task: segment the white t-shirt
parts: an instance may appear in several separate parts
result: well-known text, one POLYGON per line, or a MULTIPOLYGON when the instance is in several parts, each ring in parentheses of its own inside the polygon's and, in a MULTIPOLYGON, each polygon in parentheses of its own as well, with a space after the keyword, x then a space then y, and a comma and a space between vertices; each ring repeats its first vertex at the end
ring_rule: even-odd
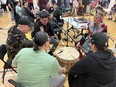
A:
POLYGON ((16 9, 16 13, 21 17, 22 15, 21 10, 23 9, 21 7, 17 5, 15 8, 16 9))
POLYGON ((6 4, 7 2, 7 0, 1 0, 2 4, 6 4))
POLYGON ((17 2, 19 2, 19 0, 14 0, 17 2))

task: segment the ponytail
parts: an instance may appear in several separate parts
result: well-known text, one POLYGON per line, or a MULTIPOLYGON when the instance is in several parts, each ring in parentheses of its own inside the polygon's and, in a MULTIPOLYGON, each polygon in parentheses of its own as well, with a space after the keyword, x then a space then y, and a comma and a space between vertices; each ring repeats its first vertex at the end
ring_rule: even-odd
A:
POLYGON ((105 47, 103 50, 105 52, 111 53, 112 51, 112 50, 105 47))
POLYGON ((41 31, 39 32, 37 32, 34 37, 33 39, 34 43, 34 47, 33 50, 36 51, 40 50, 39 47, 43 46, 46 42, 47 40, 48 42, 49 37, 48 36, 45 32, 41 31))
POLYGON ((33 49, 34 51, 38 51, 39 49, 37 44, 34 44, 34 48, 33 49))
POLYGON ((105 52, 111 53, 113 51, 111 50, 107 47, 108 46, 104 47, 100 45, 95 44, 95 45, 99 51, 100 50, 101 50, 105 52))

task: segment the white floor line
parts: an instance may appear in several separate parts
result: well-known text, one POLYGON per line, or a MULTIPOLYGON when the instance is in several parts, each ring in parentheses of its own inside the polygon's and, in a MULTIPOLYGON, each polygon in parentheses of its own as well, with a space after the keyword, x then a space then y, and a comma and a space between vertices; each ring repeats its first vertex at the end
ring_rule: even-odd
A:
MULTIPOLYGON (((5 75, 5 77, 16 76, 18 74, 7 74, 9 75, 5 75)), ((1 79, 3 77, 1 76, 0 76, 1 79)))
MULTIPOLYGON (((14 71, 12 69, 8 69, 7 72, 9 72, 14 71)), ((0 70, 0 73, 3 73, 3 70, 0 70)))
POLYGON ((11 26, 12 22, 11 21, 5 29, 9 29, 11 26))

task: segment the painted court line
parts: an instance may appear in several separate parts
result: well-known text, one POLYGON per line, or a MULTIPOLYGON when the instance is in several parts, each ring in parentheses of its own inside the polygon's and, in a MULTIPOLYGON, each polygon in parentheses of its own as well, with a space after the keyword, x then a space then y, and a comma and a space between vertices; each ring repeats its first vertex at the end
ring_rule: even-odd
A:
MULTIPOLYGON (((7 74, 9 75, 5 75, 5 77, 16 76, 18 74, 7 74)), ((1 79, 3 77, 1 76, 0 76, 1 79)))
POLYGON ((7 29, 9 29, 11 26, 12 22, 10 22, 6 28, 7 29))

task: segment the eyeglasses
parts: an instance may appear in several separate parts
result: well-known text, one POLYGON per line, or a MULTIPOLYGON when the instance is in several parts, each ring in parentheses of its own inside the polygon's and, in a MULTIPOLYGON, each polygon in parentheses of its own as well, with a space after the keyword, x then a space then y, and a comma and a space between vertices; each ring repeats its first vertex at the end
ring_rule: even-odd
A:
POLYGON ((44 21, 42 22, 48 22, 48 18, 44 18, 40 20, 44 21))
POLYGON ((96 19, 100 19, 101 17, 101 15, 95 15, 94 18, 96 19))

